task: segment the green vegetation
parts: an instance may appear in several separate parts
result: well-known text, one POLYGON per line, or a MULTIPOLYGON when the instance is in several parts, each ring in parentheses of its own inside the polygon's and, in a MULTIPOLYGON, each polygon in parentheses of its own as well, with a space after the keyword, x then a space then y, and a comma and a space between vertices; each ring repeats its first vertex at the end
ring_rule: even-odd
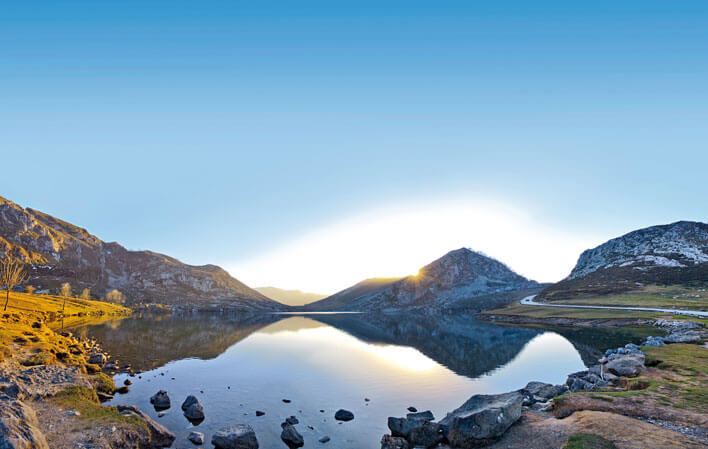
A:
POLYGON ((564 449, 617 449, 613 443, 599 435, 584 433, 579 433, 570 437, 564 449))
POLYGON ((548 307, 525 305, 516 303, 504 308, 483 312, 487 315, 501 315, 520 316, 539 319, 560 318, 587 320, 620 319, 656 319, 666 315, 662 313, 634 311, 591 309, 584 309, 553 307, 548 307))
POLYGON ((68 410, 77 410, 81 419, 89 421, 93 424, 125 424, 138 427, 145 431, 148 430, 144 421, 136 416, 122 416, 115 407, 107 407, 101 406, 96 393, 93 389, 79 386, 71 386, 54 396, 51 400, 58 406, 68 410))
POLYGON ((110 394, 114 394, 116 390, 115 382, 111 377, 102 372, 99 372, 93 376, 92 375, 91 381, 96 391, 103 393, 110 394))
POLYGON ((40 351, 32 355, 26 359, 22 362, 25 366, 48 365, 54 363, 56 359, 54 355, 48 351, 40 350, 40 351))

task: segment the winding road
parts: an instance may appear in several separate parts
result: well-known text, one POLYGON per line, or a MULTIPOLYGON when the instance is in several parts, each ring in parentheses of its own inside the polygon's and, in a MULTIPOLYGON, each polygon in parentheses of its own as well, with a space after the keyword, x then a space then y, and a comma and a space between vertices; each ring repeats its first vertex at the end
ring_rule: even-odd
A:
POLYGON ((589 309, 605 309, 620 310, 643 311, 666 313, 681 315, 693 316, 705 318, 708 318, 708 312, 688 310, 667 309, 659 308, 637 307, 624 307, 580 305, 551 304, 535 302, 534 299, 537 295, 533 295, 524 298, 519 302, 523 305, 528 305, 546 307, 574 308, 589 309))

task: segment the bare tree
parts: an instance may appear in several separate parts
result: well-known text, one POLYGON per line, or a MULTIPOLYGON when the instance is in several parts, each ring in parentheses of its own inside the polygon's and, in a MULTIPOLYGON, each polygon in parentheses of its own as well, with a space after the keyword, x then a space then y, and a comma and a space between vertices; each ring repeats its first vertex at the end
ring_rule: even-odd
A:
POLYGON ((59 296, 63 297, 64 299, 62 308, 62 312, 64 312, 66 303, 66 299, 71 295, 71 288, 70 284, 68 282, 64 283, 63 283, 60 289, 59 296))
POLYGON ((111 291, 106 295, 106 301, 111 303, 118 304, 124 304, 125 302, 125 296, 123 293, 116 289, 115 289, 111 291))
POLYGON ((89 300, 91 296, 90 293, 90 289, 88 288, 84 288, 80 296, 80 299, 87 300, 89 300))
POLYGON ((6 300, 3 311, 6 311, 8 304, 10 291, 18 285, 26 281, 28 277, 23 263, 7 257, 0 262, 0 285, 4 286, 6 290, 6 300))

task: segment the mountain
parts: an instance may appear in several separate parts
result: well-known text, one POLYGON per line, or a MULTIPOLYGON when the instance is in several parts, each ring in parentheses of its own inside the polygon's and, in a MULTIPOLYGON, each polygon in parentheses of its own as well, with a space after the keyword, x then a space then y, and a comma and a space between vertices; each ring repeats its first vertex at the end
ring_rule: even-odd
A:
POLYGON ((674 284, 702 284, 708 282, 708 224, 700 222, 681 221, 670 224, 654 226, 634 231, 620 237, 612 239, 595 248, 584 251, 568 277, 562 281, 544 290, 541 295, 548 300, 591 294, 604 294, 617 293, 633 289, 638 285, 649 284, 667 285, 674 284))
POLYGON ((273 287, 258 287, 254 289, 269 298, 290 306, 300 306, 325 298, 327 295, 303 292, 299 290, 286 290, 273 287))
POLYGON ((104 242, 84 229, 31 208, 24 208, 0 196, 0 253, 7 254, 28 264, 30 277, 27 283, 41 290, 55 290, 64 282, 70 283, 76 295, 84 288, 89 288, 94 296, 103 296, 112 289, 117 289, 124 293, 130 303, 157 303, 198 308, 229 308, 247 311, 276 310, 286 307, 268 298, 232 277, 223 269, 214 265, 193 266, 185 264, 171 257, 149 251, 131 251, 114 242, 104 242))
POLYGON ((481 310, 505 300, 514 291, 539 288, 539 284, 515 273, 501 262, 466 248, 462 248, 450 252, 421 269, 418 275, 395 279, 384 279, 378 278, 366 280, 320 301, 305 306, 306 310, 343 310, 362 311, 381 310, 388 311, 410 309, 465 308, 481 310), (476 301, 484 296, 488 301, 476 301))

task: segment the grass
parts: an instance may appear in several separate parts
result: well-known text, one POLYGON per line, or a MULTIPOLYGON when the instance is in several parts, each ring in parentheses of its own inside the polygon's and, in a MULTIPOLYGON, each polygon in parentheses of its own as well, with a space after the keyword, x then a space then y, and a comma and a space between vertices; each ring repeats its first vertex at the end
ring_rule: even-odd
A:
POLYGON ((102 372, 99 372, 91 377, 91 381, 96 391, 103 393, 110 394, 114 394, 116 390, 115 382, 111 377, 102 372))
POLYGON ((646 347, 642 348, 646 355, 647 364, 654 364, 659 371, 649 371, 645 376, 626 380, 621 385, 619 390, 609 388, 605 391, 568 393, 553 399, 555 403, 561 404, 565 398, 571 395, 586 395, 594 399, 611 402, 619 398, 631 398, 632 401, 640 404, 652 400, 661 405, 682 409, 698 413, 704 413, 708 408, 708 349, 698 345, 688 344, 673 344, 660 347, 646 347))
POLYGON ((651 312, 612 310, 563 308, 559 307, 546 307, 526 305, 516 303, 504 308, 484 312, 484 314, 491 315, 501 315, 522 316, 532 318, 546 319, 551 318, 562 318, 587 320, 608 319, 656 319, 665 315, 660 313, 651 312))
POLYGON ((146 431, 148 430, 144 421, 138 417, 134 416, 122 416, 115 407, 110 407, 102 406, 99 401, 95 390, 89 388, 78 386, 71 386, 56 395, 50 400, 56 405, 65 409, 78 411, 82 420, 88 421, 92 424, 124 424, 136 426, 146 431))
POLYGON ((41 351, 34 354, 29 357, 21 363, 26 366, 47 365, 54 363, 56 359, 55 355, 48 351, 41 350, 41 351))
POLYGON ((558 299, 559 302, 576 305, 595 305, 629 307, 644 307, 671 308, 693 310, 708 309, 708 291, 704 288, 698 288, 683 286, 669 286, 647 285, 628 293, 600 296, 592 296, 567 300, 558 299))
MULTIPOLYGON (((62 309, 65 298, 53 295, 46 295, 11 292, 8 304, 8 308, 7 312, 22 312, 34 314, 44 314, 48 317, 53 314, 57 317, 62 314, 62 309)), ((111 315, 128 313, 128 309, 122 306, 100 301, 86 300, 75 298, 66 298, 66 306, 63 312, 64 316, 107 314, 111 315)), ((3 306, 5 301, 5 293, 3 290, 0 294, 3 306)))
POLYGON ((567 444, 563 449, 617 449, 613 443, 599 435, 584 433, 578 433, 570 437, 567 444))

